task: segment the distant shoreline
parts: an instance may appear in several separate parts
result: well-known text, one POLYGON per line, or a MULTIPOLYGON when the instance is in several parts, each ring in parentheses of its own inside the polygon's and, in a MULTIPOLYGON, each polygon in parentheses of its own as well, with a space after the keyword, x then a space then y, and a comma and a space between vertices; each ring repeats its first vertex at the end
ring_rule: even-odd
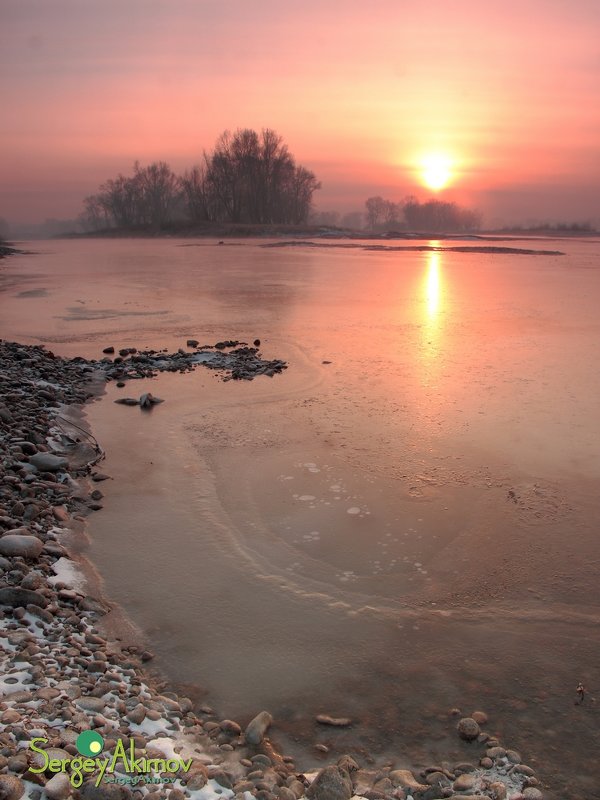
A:
POLYGON ((325 226, 229 223, 207 223, 198 225, 172 225, 167 228, 156 230, 143 227, 109 228, 91 232, 61 234, 51 238, 224 238, 269 238, 290 237, 371 240, 387 240, 391 239, 410 240, 432 239, 437 240, 492 240, 497 241, 517 239, 523 240, 544 238, 559 239, 577 239, 598 238, 600 232, 594 230, 584 231, 555 230, 544 228, 491 230, 472 232, 403 231, 395 230, 373 232, 325 226))

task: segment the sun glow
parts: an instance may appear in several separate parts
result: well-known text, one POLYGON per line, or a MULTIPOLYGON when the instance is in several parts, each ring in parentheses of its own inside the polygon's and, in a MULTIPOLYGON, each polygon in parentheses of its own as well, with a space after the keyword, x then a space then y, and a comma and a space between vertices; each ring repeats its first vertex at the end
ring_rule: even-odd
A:
POLYGON ((428 154, 421 159, 420 166, 420 179, 425 186, 434 191, 438 191, 444 188, 453 179, 452 163, 450 158, 442 154, 428 154))

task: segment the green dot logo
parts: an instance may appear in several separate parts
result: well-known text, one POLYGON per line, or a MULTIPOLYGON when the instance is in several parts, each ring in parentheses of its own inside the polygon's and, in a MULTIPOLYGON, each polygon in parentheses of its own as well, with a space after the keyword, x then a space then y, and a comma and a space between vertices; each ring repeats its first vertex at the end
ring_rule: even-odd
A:
POLYGON ((101 753, 104 745, 104 740, 97 732, 90 730, 85 730, 77 737, 76 746, 80 754, 87 757, 94 757, 101 753))

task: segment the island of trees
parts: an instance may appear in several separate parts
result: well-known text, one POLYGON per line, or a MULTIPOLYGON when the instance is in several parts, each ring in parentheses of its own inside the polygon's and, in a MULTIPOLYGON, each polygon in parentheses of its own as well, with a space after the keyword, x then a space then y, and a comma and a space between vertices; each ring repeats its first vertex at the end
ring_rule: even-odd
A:
POLYGON ((86 197, 80 221, 87 230, 97 231, 108 228, 141 228, 161 230, 176 222, 201 223, 299 224, 307 222, 312 206, 313 193, 321 186, 312 171, 297 163, 280 136, 272 129, 263 129, 260 134, 251 129, 239 129, 232 133, 227 131, 220 135, 212 152, 204 152, 200 163, 182 175, 176 175, 167 163, 160 161, 144 167, 136 162, 131 176, 120 175, 103 183, 96 194, 86 197))

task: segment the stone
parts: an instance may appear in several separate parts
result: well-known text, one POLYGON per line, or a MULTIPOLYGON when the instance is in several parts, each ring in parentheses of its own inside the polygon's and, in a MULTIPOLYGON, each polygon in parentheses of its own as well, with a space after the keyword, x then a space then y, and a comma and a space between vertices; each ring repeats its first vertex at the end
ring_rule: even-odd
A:
POLYGON ((522 774, 526 776, 533 777, 535 774, 534 770, 530 767, 526 765, 522 764, 518 764, 514 766, 513 772, 517 774, 522 774))
POLYGON ((414 775, 408 770, 404 770, 394 770, 390 772, 389 776, 394 785, 404 789, 408 789, 412 792, 426 792, 430 787, 421 783, 415 779, 414 775))
POLYGON ((25 608, 29 605, 34 605, 44 609, 48 603, 47 599, 38 592, 26 589, 22 589, 18 587, 7 587, 0 589, 0 605, 6 605, 15 608, 21 607, 25 608))
POLYGON ((79 790, 79 797, 83 800, 130 800, 132 793, 128 787, 124 785, 101 783, 97 788, 92 780, 82 786, 79 790))
POLYGON ((128 397, 124 398, 121 398, 114 400, 115 403, 130 406, 138 406, 139 404, 139 400, 133 398, 129 398, 128 397))
POLYGON ((105 702, 101 697, 85 696, 76 699, 75 704, 80 708, 87 711, 98 712, 102 712, 107 704, 105 702))
POLYGON ((246 742, 253 745, 259 745, 262 741, 273 720, 271 714, 266 711, 260 711, 251 721, 246 728, 245 733, 246 742))
POLYGON ((186 343, 187 346, 193 348, 197 347, 199 345, 199 341, 194 339, 188 339, 186 343))
POLYGON ((507 790, 505 784, 500 781, 497 781, 490 784, 489 788, 491 795, 492 800, 506 800, 507 796, 507 790))
POLYGON ((51 800, 65 800, 72 793, 72 788, 68 774, 62 773, 57 773, 47 782, 44 788, 47 795, 51 800))
POLYGON ((143 704, 139 703, 132 710, 127 713, 127 718, 135 724, 141 724, 146 716, 146 710, 143 704))
POLYGON ((220 729, 225 732, 232 735, 239 736, 241 733, 241 728, 237 722, 227 719, 220 721, 219 725, 220 729))
POLYGON ((328 715, 320 714, 316 716, 316 721, 321 724, 336 727, 346 727, 352 724, 352 719, 344 717, 339 718, 330 716, 328 715))
POLYGON ((67 469, 68 467, 68 459, 49 453, 37 453, 29 457, 29 463, 36 467, 40 472, 54 472, 67 469))
POLYGON ((522 796, 524 800, 543 800, 543 796, 542 792, 538 789, 534 787, 528 787, 522 791, 522 796))
MULTIPOLYGON (((24 558, 37 558, 41 553, 43 549, 43 542, 35 536, 28 533, 24 534, 13 532, 4 535, 0 539, 0 555, 9 556, 20 556, 24 558)), ((21 528, 16 531, 24 531, 28 529, 21 528)))
POLYGON ((0 775, 0 800, 19 800, 25 792, 25 785, 21 779, 12 775, 0 775))
POLYGON ((332 765, 321 769, 306 792, 306 796, 311 800, 350 800, 354 794, 352 783, 348 774, 345 770, 337 766, 332 765))
POLYGON ((148 409, 157 404, 164 402, 162 399, 154 396, 149 392, 141 395, 139 401, 139 405, 144 409, 148 409))
POLYGON ((488 720, 488 717, 486 713, 482 711, 474 711, 470 717, 476 721, 480 726, 486 724, 488 720))
POLYGON ((475 720, 469 717, 467 717, 460 720, 457 725, 457 730, 460 737, 467 741, 471 741, 475 739, 479 736, 480 732, 479 726, 475 720))
POLYGON ((475 784, 475 778, 470 774, 466 773, 461 775, 454 781, 453 786, 454 791, 468 791, 474 788, 475 784))

